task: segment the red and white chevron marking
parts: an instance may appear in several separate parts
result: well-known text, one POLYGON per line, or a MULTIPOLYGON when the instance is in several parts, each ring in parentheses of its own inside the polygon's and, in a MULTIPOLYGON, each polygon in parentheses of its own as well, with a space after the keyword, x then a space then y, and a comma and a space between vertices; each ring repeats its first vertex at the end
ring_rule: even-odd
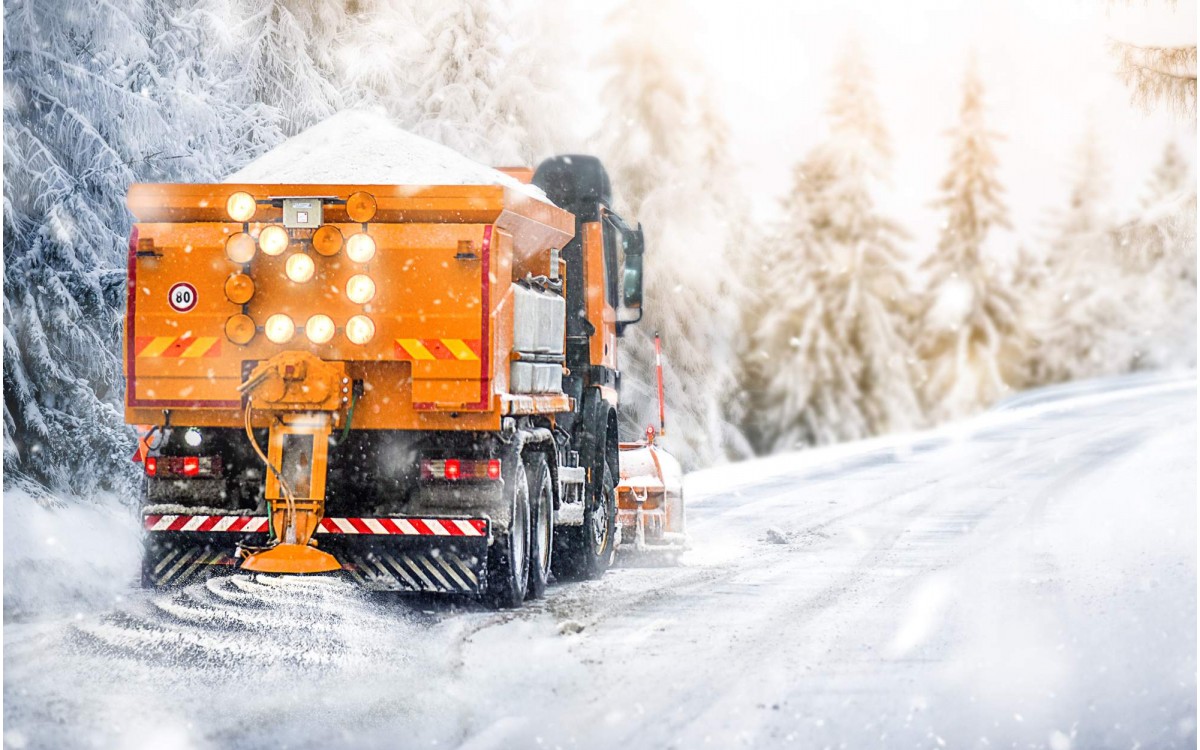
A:
POLYGON ((319 532, 341 534, 431 535, 440 536, 485 536, 487 529, 487 521, 482 519, 361 518, 323 518, 320 524, 319 532))
POLYGON ((144 528, 149 531, 241 532, 246 533, 266 532, 268 528, 267 517, 215 515, 145 515, 144 520, 144 528))
MULTIPOLYGON (((388 518, 323 518, 316 533, 374 535, 413 535, 475 537, 486 536, 488 521, 481 519, 388 518)), ((145 515, 144 526, 147 531, 222 532, 261 533, 268 531, 267 517, 261 516, 182 515, 145 515)))

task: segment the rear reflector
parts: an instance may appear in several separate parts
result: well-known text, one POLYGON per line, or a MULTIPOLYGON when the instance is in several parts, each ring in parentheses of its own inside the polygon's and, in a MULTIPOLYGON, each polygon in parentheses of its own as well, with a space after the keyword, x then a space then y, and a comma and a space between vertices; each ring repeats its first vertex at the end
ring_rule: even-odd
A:
POLYGON ((420 463, 421 479, 425 481, 438 480, 456 481, 461 480, 499 480, 501 473, 501 463, 499 459, 454 459, 423 459, 420 463))
POLYGON ((196 478, 200 477, 209 478, 218 477, 222 475, 223 464, 221 456, 161 456, 157 457, 146 457, 144 464, 146 476, 162 478, 196 478))

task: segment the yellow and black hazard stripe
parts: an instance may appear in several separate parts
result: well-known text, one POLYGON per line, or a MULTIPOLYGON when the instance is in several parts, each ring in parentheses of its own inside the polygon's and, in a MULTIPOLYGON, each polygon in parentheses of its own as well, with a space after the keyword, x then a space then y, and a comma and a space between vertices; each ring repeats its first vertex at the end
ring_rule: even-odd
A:
POLYGON ((395 340, 395 356, 400 360, 419 361, 451 360, 466 361, 480 361, 481 341, 452 338, 404 338, 395 340))
POLYGON ((204 358, 219 357, 221 353, 221 340, 217 337, 194 337, 185 334, 184 336, 136 337, 136 358, 204 358))

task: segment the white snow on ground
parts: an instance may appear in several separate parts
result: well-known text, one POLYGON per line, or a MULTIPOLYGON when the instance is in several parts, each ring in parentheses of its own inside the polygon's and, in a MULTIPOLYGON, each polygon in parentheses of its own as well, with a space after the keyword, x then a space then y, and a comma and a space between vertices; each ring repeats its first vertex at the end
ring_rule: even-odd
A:
POLYGON ((103 610, 123 600, 139 567, 139 533, 133 510, 121 507, 113 497, 101 497, 94 503, 72 503, 53 508, 20 490, 7 490, 3 497, 4 533, 4 622, 58 614, 103 610))
POLYGON ((263 184, 282 184, 445 185, 503 185, 548 202, 543 191, 466 157, 446 147, 406 131, 393 123, 381 109, 356 109, 343 111, 311 127, 264 154, 226 179, 226 183, 263 184))
MULTIPOLYGON (((594 582, 553 586, 546 599, 517 612, 493 613, 469 602, 368 596, 337 580, 235 576, 173 593, 129 592, 124 602, 83 601, 77 614, 10 617, 6 590, 4 739, 7 747, 227 748, 292 747, 968 747, 1194 747, 1196 743, 1196 410, 1194 374, 1182 379, 1128 379, 1070 389, 939 431, 786 456, 689 475, 691 551, 673 568, 638 559, 594 582)), ((79 584, 107 585, 96 549, 80 548, 79 584)), ((118 534, 105 554, 128 555, 127 536, 118 534)), ((26 575, 19 588, 51 584, 26 575)))

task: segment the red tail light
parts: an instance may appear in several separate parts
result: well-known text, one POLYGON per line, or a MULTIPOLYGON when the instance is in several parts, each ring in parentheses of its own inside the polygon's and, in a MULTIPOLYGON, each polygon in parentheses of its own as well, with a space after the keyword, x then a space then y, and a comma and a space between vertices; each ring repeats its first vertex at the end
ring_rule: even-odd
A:
POLYGON ((221 456, 162 456, 158 457, 147 457, 144 463, 146 476, 162 478, 213 478, 222 476, 223 468, 223 462, 221 456))
POLYGON ((501 461, 497 459, 422 459, 420 463, 420 471, 421 479, 425 481, 438 480, 454 481, 465 480, 499 480, 501 475, 501 461))

